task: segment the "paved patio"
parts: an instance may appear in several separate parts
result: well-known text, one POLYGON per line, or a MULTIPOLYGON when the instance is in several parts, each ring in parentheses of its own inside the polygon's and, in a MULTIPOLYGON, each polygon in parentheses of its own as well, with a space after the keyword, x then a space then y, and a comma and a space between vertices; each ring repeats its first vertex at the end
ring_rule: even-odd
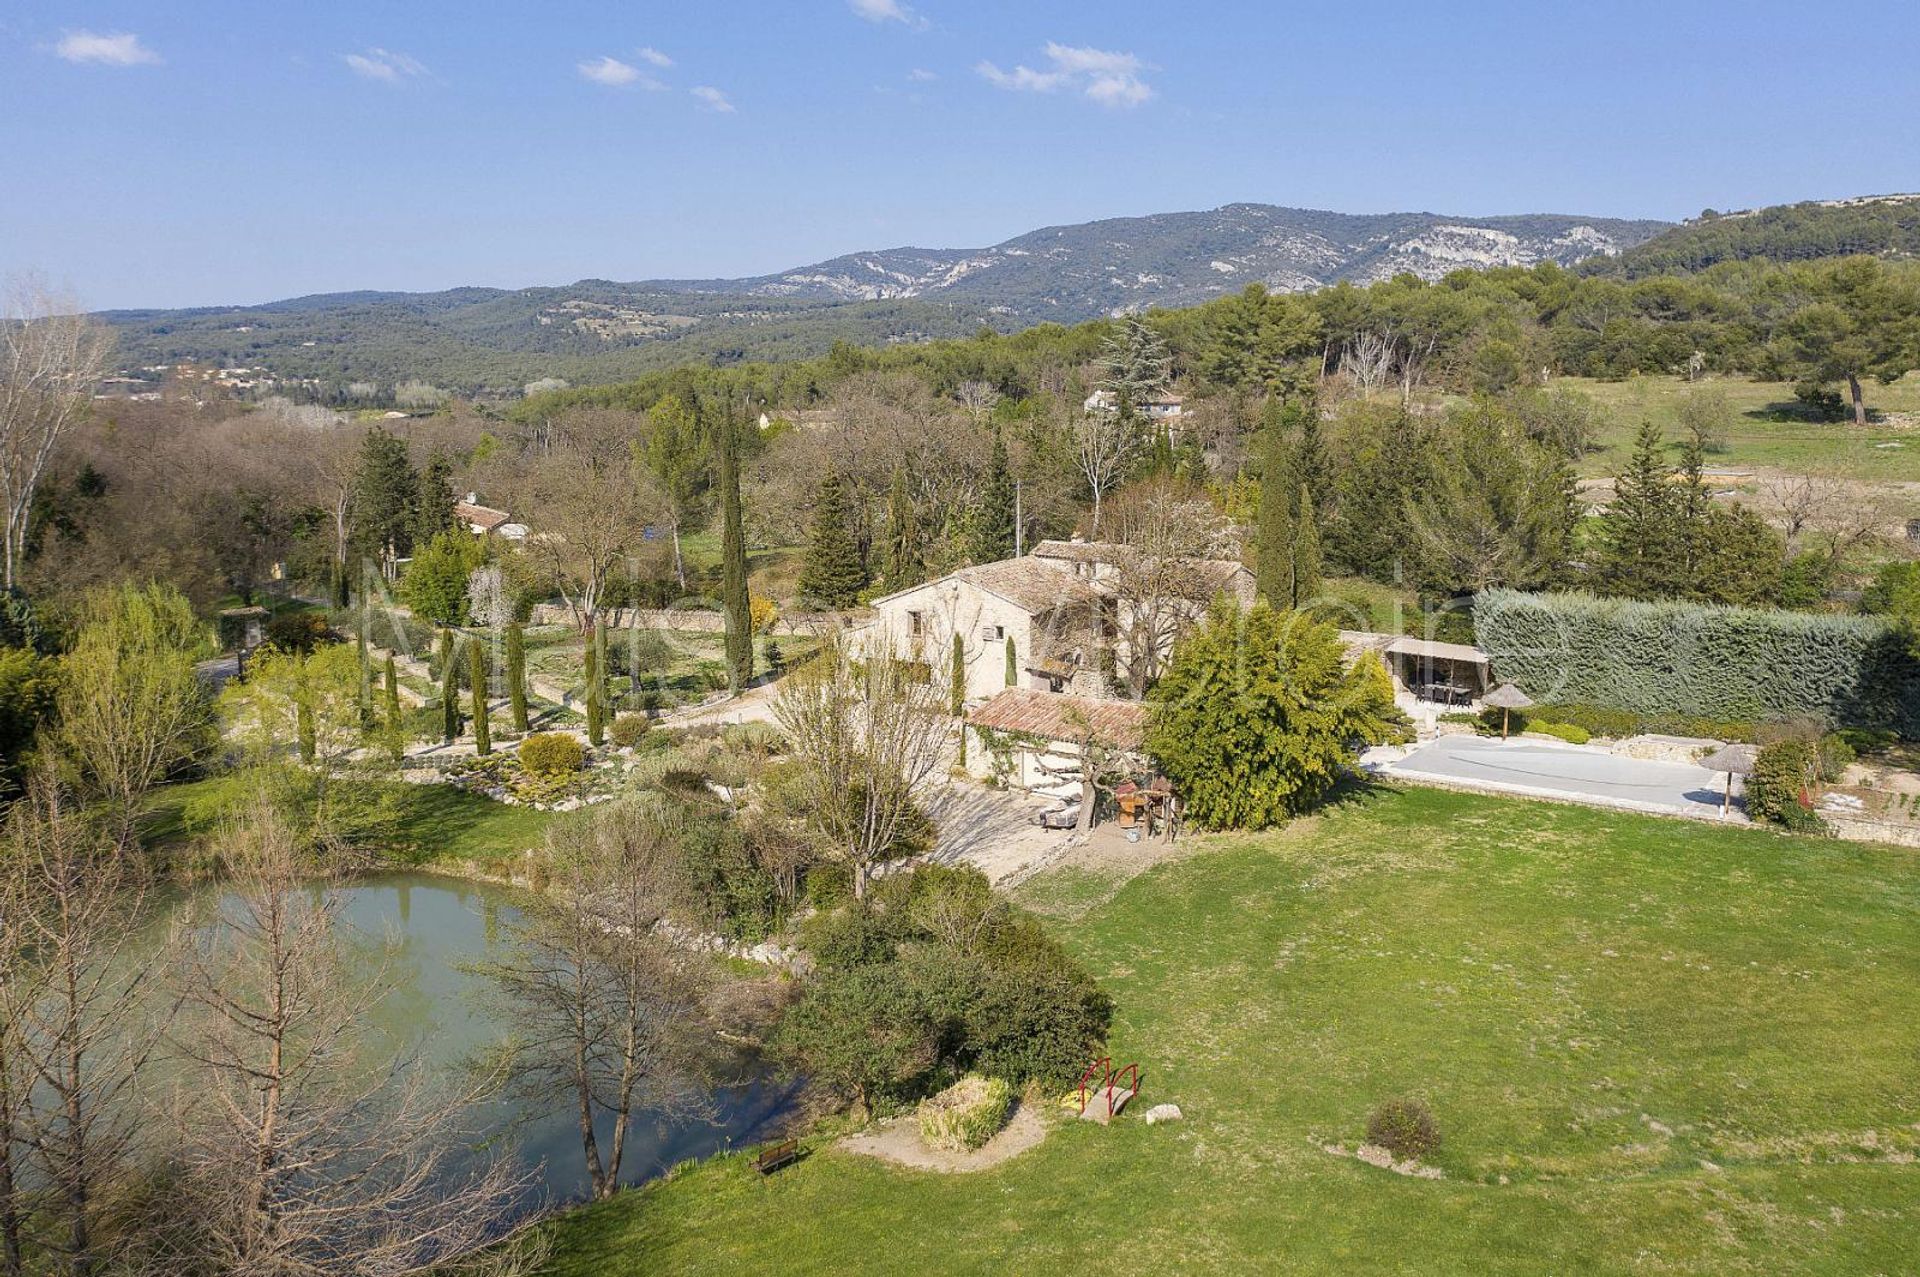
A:
MULTIPOLYGON (((1381 775, 1480 790, 1719 820, 1726 776, 1695 765, 1628 758, 1596 748, 1530 740, 1505 741, 1468 735, 1450 735, 1422 744, 1396 760, 1381 760, 1373 768, 1381 775)), ((1740 804, 1740 786, 1736 781, 1734 807, 1727 819, 1745 820, 1740 804)))

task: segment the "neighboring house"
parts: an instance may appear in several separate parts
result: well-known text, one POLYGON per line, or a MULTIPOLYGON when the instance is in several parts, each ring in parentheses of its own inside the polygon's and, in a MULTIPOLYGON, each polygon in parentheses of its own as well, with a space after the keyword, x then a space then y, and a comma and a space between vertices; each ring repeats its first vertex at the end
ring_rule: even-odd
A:
POLYGON ((1144 563, 1130 547, 1081 541, 1044 541, 1027 556, 957 570, 941 578, 875 600, 865 642, 926 665, 944 689, 950 676, 954 634, 963 639, 967 701, 980 702, 1010 687, 1099 698, 1109 696, 1110 674, 1132 669, 1135 657, 1147 644, 1164 660, 1176 639, 1223 592, 1249 605, 1254 594, 1254 576, 1237 561, 1189 560, 1144 563), (1008 678, 1007 640, 1013 641, 1012 679, 1008 678))
MULTIPOLYGON (((1134 406, 1136 413, 1151 420, 1162 421, 1177 420, 1185 415, 1184 397, 1176 392, 1164 391, 1137 402, 1134 406)), ((1083 408, 1086 412, 1114 413, 1119 411, 1120 403, 1117 393, 1107 388, 1093 391, 1083 402, 1083 408)))
POLYGON ((465 498, 455 503, 454 511, 456 519, 466 524, 474 535, 495 534, 510 540, 524 540, 527 534, 527 526, 513 521, 509 512, 479 504, 476 493, 469 492, 465 498))
POLYGON ((977 767, 1018 788, 1075 800, 1081 796, 1081 751, 1089 743, 1130 757, 1136 770, 1146 766, 1139 754, 1147 726, 1146 707, 1141 703, 1012 688, 1003 690, 967 715, 967 724, 980 747, 968 754, 977 767), (990 741, 1000 747, 997 751, 987 747, 990 741))

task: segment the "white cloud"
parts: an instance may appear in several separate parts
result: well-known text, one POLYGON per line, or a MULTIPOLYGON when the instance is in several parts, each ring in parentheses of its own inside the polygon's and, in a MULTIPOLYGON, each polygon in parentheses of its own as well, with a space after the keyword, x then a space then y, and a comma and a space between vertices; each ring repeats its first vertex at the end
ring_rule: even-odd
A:
POLYGON ((644 61, 657 68, 665 69, 674 66, 674 60, 663 52, 651 47, 644 47, 638 50, 638 56, 644 61))
POLYGON ((360 53, 343 55, 343 59, 352 70, 363 77, 389 83, 398 83, 401 79, 426 75, 428 69, 417 60, 406 54, 375 47, 360 53))
POLYGON ((736 109, 725 92, 715 87, 702 85, 692 88, 689 92, 710 110, 719 113, 733 113, 736 109))
POLYGON ((858 16, 870 22, 877 23, 896 21, 910 25, 918 21, 913 10, 895 0, 848 0, 849 8, 858 16))
POLYGON ((609 56, 603 56, 597 60, 583 61, 577 64, 578 73, 584 78, 595 83, 610 87, 624 87, 632 84, 641 77, 641 73, 633 66, 609 56))
POLYGON ((68 33, 55 45, 54 52, 62 59, 79 64, 96 64, 121 67, 160 63, 162 59, 154 52, 143 45, 138 35, 129 33, 103 34, 82 30, 68 33))
POLYGON ((907 77, 911 82, 924 83, 936 81, 939 77, 937 73, 923 68, 915 68, 909 72, 907 77))
POLYGON ((986 60, 978 64, 975 71, 995 86, 1012 91, 1036 92, 1075 91, 1104 106, 1115 108, 1137 106, 1153 97, 1155 92, 1142 76, 1150 66, 1135 54, 1050 43, 1045 46, 1048 64, 1039 70, 1018 64, 1009 72, 986 60))

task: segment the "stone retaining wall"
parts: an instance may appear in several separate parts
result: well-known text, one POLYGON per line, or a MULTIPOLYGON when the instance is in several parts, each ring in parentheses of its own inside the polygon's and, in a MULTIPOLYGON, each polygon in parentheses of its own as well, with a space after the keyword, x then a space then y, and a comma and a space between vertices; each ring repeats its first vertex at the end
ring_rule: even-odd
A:
MULTIPOLYGON (((725 631, 725 615, 714 609, 666 609, 610 608, 601 613, 610 632, 631 628, 719 634, 725 631)), ((774 627, 777 633, 819 635, 850 627, 858 622, 857 615, 837 612, 811 613, 782 614, 774 627)), ((530 623, 536 625, 568 625, 576 623, 573 611, 564 604, 544 603, 533 606, 530 623)))

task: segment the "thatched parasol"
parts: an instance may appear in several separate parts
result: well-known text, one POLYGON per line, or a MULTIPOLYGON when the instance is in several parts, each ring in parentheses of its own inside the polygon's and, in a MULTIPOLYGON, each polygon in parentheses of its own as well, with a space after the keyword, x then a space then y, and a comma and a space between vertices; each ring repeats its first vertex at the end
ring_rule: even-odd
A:
POLYGON ((1724 745, 1702 759, 1700 765, 1712 771, 1727 773, 1727 780, 1723 797, 1723 816, 1729 812, 1734 775, 1749 775, 1753 772, 1757 753, 1756 747, 1747 744, 1733 743, 1724 745))
POLYGON ((1502 727, 1502 738, 1506 739, 1508 735, 1510 712, 1515 709, 1524 709, 1532 706, 1534 702, 1511 682, 1506 682, 1498 686, 1482 699, 1485 706, 1501 708, 1503 712, 1502 727))

